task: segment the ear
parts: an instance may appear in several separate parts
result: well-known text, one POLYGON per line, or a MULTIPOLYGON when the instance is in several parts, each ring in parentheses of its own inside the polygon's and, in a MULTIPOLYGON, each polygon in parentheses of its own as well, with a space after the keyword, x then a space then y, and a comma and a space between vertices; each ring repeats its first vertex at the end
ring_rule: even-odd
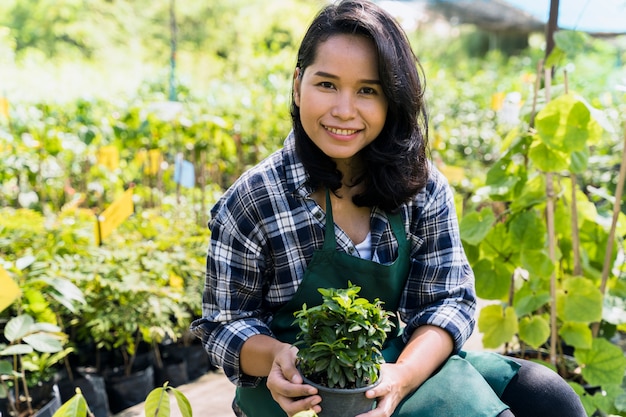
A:
POLYGON ((300 96, 301 78, 302 74, 300 69, 301 68, 297 67, 294 72, 293 81, 293 98, 294 102, 297 107, 300 107, 300 96))

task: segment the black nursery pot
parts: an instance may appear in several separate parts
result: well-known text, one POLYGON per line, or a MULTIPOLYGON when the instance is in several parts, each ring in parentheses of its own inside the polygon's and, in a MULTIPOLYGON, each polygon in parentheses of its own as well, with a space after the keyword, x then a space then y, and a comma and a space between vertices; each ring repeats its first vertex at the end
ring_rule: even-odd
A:
POLYGON ((130 375, 126 375, 121 371, 105 375, 105 381, 110 410, 114 415, 127 408, 131 407, 144 401, 147 396, 154 387, 154 367, 151 365, 142 370, 136 371, 130 375))
POLYGON ((76 370, 78 377, 71 380, 67 376, 59 380, 57 383, 59 387, 62 402, 64 403, 73 397, 76 392, 76 388, 80 388, 82 393, 85 398, 88 405, 95 417, 109 417, 110 413, 108 395, 107 395, 105 382, 103 377, 95 372, 95 369, 85 368, 79 368, 76 370))
POLYGON ((305 377, 303 377, 305 383, 318 388, 318 393, 322 398, 321 406, 322 410, 317 417, 350 417, 370 411, 375 406, 375 399, 370 399, 365 396, 365 392, 374 387, 380 383, 380 379, 375 383, 365 387, 351 389, 343 388, 329 388, 318 384, 311 381, 305 377))

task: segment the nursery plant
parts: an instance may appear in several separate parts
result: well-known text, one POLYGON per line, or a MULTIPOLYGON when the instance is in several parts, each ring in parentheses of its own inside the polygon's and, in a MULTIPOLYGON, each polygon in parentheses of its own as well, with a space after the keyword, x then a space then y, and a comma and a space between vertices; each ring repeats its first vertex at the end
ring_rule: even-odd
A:
MULTIPOLYGON (((461 235, 476 277, 477 295, 483 299, 500 301, 482 308, 477 322, 486 348, 503 348, 506 354, 529 356, 550 365, 566 378, 579 394, 588 413, 622 413, 626 411, 619 399, 624 394, 621 387, 626 367, 626 359, 621 349, 610 341, 617 328, 626 321, 622 316, 608 313, 616 310, 611 306, 625 295, 618 257, 618 247, 625 233, 625 218, 620 208, 624 172, 621 172, 614 199, 598 198, 592 187, 584 187, 584 176, 593 161, 592 152, 602 140, 615 140, 616 132, 606 123, 601 113, 575 92, 568 91, 567 72, 563 71, 563 85, 552 86, 551 59, 537 77, 544 80, 544 89, 537 90, 526 115, 528 119, 512 130, 502 146, 503 153, 487 173, 485 185, 477 194, 485 196, 477 210, 467 210, 461 222, 461 235)), ((565 48, 571 35, 557 36, 557 44, 565 48)))
MULTIPOLYGON (((58 326, 50 323, 36 321, 31 315, 17 313, 9 317, 3 327, 3 338, 4 342, 0 342, 0 399, 6 399, 8 406, 6 411, 16 415, 32 416, 36 414, 37 410, 53 400, 51 376, 48 369, 72 351, 66 347, 67 337, 58 326), (43 391, 41 396, 34 396, 34 391, 39 389, 43 391), (50 390, 42 389, 44 383, 48 383, 50 390)), ((0 264, 0 283, 5 293, 0 301, 0 312, 8 311, 14 302, 22 295, 14 281, 0 264)))
POLYGON ((357 295, 361 288, 350 283, 346 289, 322 288, 318 289, 322 296, 322 304, 311 307, 304 305, 301 310, 295 312, 295 322, 300 328, 295 345, 300 347, 297 356, 297 365, 306 383, 316 386, 323 399, 323 410, 319 416, 332 417, 352 416, 371 409, 375 400, 364 397, 365 390, 378 383, 380 365, 383 361, 382 348, 387 336, 393 325, 389 319, 391 314, 384 310, 381 300, 370 301, 357 295))
POLYGON ((371 409, 374 401, 365 398, 364 392, 370 387, 378 383, 380 366, 383 360, 381 351, 387 336, 393 325, 389 319, 392 314, 384 310, 382 302, 378 299, 371 301, 358 296, 361 287, 349 283, 345 289, 325 288, 317 289, 322 295, 322 304, 311 307, 303 305, 302 309, 294 313, 296 323, 300 328, 295 345, 301 347, 298 352, 297 365, 306 382, 317 387, 325 406, 320 416, 342 416, 358 414, 371 409))
POLYGON ((389 319, 391 314, 385 311, 381 302, 377 299, 372 302, 357 296, 361 288, 350 284, 347 289, 319 288, 323 301, 321 305, 308 308, 305 304, 295 315, 300 331, 296 345, 301 347, 298 353, 298 365, 303 375, 310 380, 330 388, 360 388, 375 383, 378 379, 380 365, 383 361, 381 350, 392 325, 389 319))

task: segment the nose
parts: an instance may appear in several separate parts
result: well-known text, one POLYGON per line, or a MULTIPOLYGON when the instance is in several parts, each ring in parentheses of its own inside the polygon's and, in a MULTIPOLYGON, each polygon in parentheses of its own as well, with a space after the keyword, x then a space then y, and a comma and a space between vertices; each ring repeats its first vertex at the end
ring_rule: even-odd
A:
POLYGON ((346 92, 340 92, 336 95, 336 99, 331 111, 331 116, 344 120, 348 120, 356 116, 356 103, 355 98, 350 92, 344 91, 346 92))

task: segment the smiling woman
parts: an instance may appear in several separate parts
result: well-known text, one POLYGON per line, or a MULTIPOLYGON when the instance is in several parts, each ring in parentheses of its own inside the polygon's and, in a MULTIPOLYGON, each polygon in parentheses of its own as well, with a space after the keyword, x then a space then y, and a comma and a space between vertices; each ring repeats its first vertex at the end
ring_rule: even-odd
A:
POLYGON ((377 138, 384 126, 387 110, 387 100, 382 88, 378 73, 376 47, 372 41, 361 36, 351 35, 337 35, 318 45, 318 58, 306 71, 297 67, 294 84, 294 102, 299 108, 303 127, 315 145, 336 162, 340 163, 344 178, 352 178, 360 173, 347 171, 356 167, 349 162, 355 155, 377 138))
MULTIPOLYGON (((465 352, 461 349, 473 331, 476 302, 473 275, 461 242, 452 192, 445 178, 427 158, 427 131, 422 74, 407 37, 397 22, 375 3, 365 0, 345 0, 327 5, 310 24, 301 44, 294 73, 291 112, 293 127, 282 148, 239 178, 213 207, 210 221, 211 237, 203 302, 203 317, 192 323, 192 331, 200 337, 211 359, 237 387, 234 409, 239 417, 286 417, 308 409, 323 416, 325 404, 316 387, 305 383, 297 368, 295 312, 323 304, 321 295, 356 284, 363 300, 381 300, 399 332, 389 332, 382 349, 379 384, 363 393, 376 407, 359 416, 429 417, 461 414, 467 417, 576 417, 585 415, 577 395, 559 376, 545 367, 487 352, 465 352)), ((346 415, 353 417, 356 412, 348 409, 346 415)), ((331 335, 322 342, 332 344, 331 335)))

